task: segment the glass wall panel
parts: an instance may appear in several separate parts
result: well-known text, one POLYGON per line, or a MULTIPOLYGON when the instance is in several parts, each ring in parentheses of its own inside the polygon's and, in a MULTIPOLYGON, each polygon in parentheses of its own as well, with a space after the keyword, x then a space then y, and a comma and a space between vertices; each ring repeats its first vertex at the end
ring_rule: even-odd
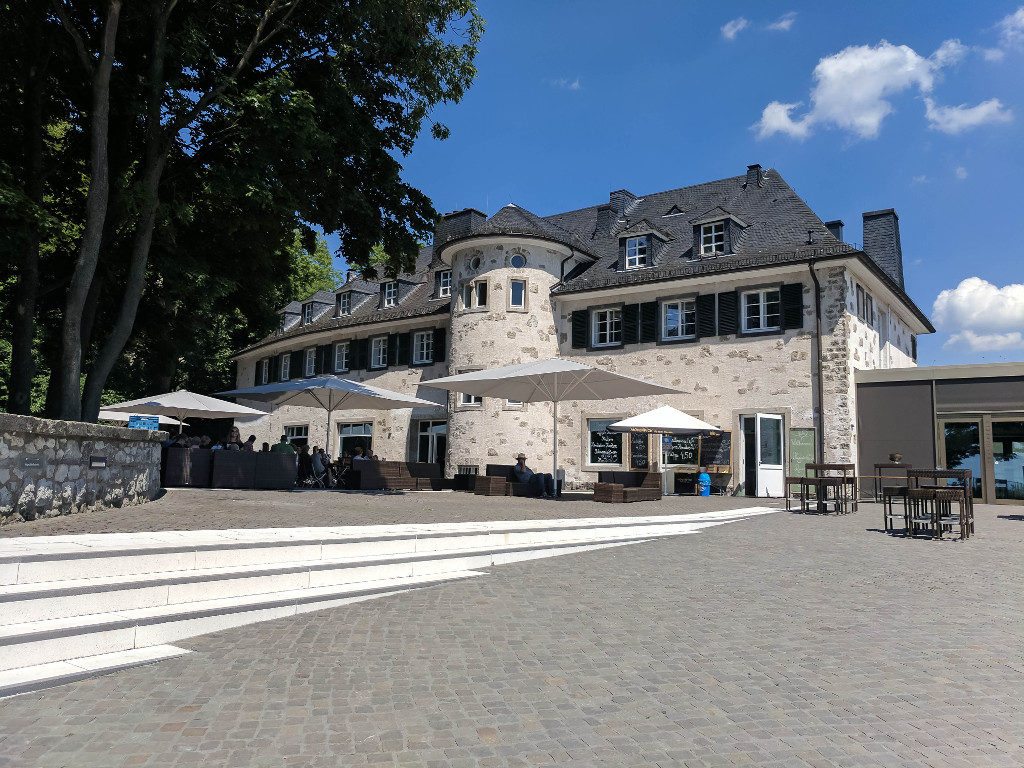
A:
POLYGON ((1024 421, 993 421, 992 425, 995 492, 995 499, 1024 500, 1024 421))
POLYGON ((946 467, 950 469, 969 469, 972 473, 973 497, 980 499, 982 495, 980 436, 980 426, 978 422, 945 422, 944 429, 946 467))

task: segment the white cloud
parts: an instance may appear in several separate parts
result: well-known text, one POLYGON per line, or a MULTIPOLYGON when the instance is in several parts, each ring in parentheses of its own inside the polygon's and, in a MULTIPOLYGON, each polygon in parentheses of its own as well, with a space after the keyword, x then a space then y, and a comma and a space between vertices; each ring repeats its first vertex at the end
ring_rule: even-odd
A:
POLYGON ((721 27, 721 33, 724 38, 728 40, 734 40, 739 33, 749 25, 748 20, 743 17, 739 17, 728 22, 721 27))
POLYGON ((559 78, 551 79, 547 81, 553 87, 567 90, 576 91, 581 90, 581 85, 578 77, 572 80, 562 77, 564 78, 559 78))
POLYGON ((1019 343, 1024 322, 1024 284, 1009 284, 1001 288, 979 277, 971 277, 963 280, 956 288, 943 290, 936 298, 932 310, 932 317, 937 327, 954 333, 946 344, 963 343, 970 345, 972 349, 1005 349, 1010 347, 1000 345, 1019 343), (979 344, 991 345, 984 347, 973 346, 979 344))
POLYGON ((968 173, 965 167, 959 166, 954 169, 954 173, 957 179, 962 180, 966 179, 968 177, 968 173))
POLYGON ((1005 123, 1012 120, 1012 112, 1004 107, 1001 101, 996 98, 990 99, 971 107, 964 104, 956 106, 937 106, 930 97, 925 97, 926 113, 930 128, 949 134, 957 134, 987 124, 1005 123))
POLYGON ((1005 53, 1001 48, 983 48, 980 49, 983 56, 986 61, 998 61, 1004 59, 1005 53))
POLYGON ((1024 47, 1024 6, 1020 6, 1017 10, 1000 20, 996 26, 999 28, 1001 45, 1005 48, 1020 48, 1024 47))
POLYGON ((778 31, 789 31, 795 21, 797 14, 795 11, 789 11, 781 16, 775 21, 767 25, 767 30, 778 31))
POLYGON ((961 60, 968 49, 958 40, 946 40, 930 57, 923 57, 907 45, 895 45, 883 40, 876 45, 850 46, 819 61, 812 74, 814 84, 811 91, 809 109, 802 115, 794 114, 798 103, 770 102, 763 111, 760 121, 754 126, 760 139, 779 133, 796 138, 806 138, 815 126, 843 129, 862 139, 876 139, 885 118, 894 111, 890 98, 909 90, 915 90, 926 97, 926 115, 932 128, 949 133, 958 133, 985 124, 1010 120, 1010 114, 998 99, 991 99, 974 106, 961 105, 953 107, 935 104, 929 95, 941 70, 961 60))
POLYGON ((913 177, 912 180, 913 183, 926 183, 930 180, 926 174, 922 174, 913 177))
POLYGON ((979 334, 968 330, 953 335, 945 342, 944 347, 965 346, 971 351, 975 352, 994 351, 1000 351, 1024 348, 1024 336, 1020 331, 1015 332, 984 334, 979 334))

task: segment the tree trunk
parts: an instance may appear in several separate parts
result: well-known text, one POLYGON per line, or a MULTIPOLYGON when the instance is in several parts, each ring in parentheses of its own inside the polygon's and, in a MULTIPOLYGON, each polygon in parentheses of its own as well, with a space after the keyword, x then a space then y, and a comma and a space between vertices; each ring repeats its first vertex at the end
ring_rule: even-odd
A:
POLYGON ((65 305, 61 340, 62 352, 59 370, 60 382, 60 417, 67 420, 79 420, 81 416, 81 386, 80 381, 82 365, 81 330, 82 314, 98 261, 109 198, 108 140, 111 73, 114 55, 121 0, 110 0, 104 27, 101 57, 92 74, 92 114, 90 123, 90 180, 86 203, 85 229, 76 259, 65 305))
POLYGON ((12 305, 12 352, 8 407, 11 413, 29 414, 31 410, 31 396, 35 365, 33 353, 36 329, 35 321, 39 279, 39 225, 36 217, 43 198, 43 108, 45 71, 49 55, 49 45, 43 33, 42 13, 34 13, 27 33, 33 43, 25 71, 23 123, 24 139, 24 189, 31 206, 24 226, 23 241, 17 268, 17 276, 12 305))
POLYGON ((132 245, 129 271, 118 316, 95 358, 88 374, 81 403, 81 417, 87 421, 95 421, 98 416, 103 389, 111 371, 131 335, 140 300, 145 290, 148 261, 159 204, 159 187, 168 152, 161 121, 161 110, 164 92, 163 69, 166 52, 166 24, 173 4, 169 4, 157 11, 154 20, 146 130, 146 140, 141 187, 141 205, 132 245))

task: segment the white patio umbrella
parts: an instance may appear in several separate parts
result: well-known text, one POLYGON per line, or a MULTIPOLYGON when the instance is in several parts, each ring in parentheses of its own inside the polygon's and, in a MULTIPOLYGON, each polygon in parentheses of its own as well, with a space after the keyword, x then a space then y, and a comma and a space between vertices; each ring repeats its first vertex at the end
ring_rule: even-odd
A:
MULTIPOLYGON (((133 414, 105 409, 101 409, 98 416, 98 420, 125 423, 129 421, 130 417, 134 415, 151 416, 157 416, 157 414, 133 414)), ((179 427, 188 426, 188 424, 168 416, 158 416, 160 424, 179 427)))
POLYGON ((630 432, 663 434, 686 435, 720 431, 719 427, 714 426, 670 406, 663 406, 651 411, 616 422, 608 426, 608 430, 614 432, 630 432))
POLYGON ((679 390, 567 360, 549 359, 471 372, 422 382, 423 385, 483 397, 497 397, 524 402, 553 402, 553 474, 557 483, 558 460, 558 405, 561 400, 600 400, 648 395, 679 394, 679 390))
POLYGON ((217 393, 223 395, 241 397, 277 405, 289 404, 310 407, 320 407, 327 410, 327 438, 325 449, 330 455, 330 424, 333 410, 387 410, 420 407, 439 407, 438 403, 366 384, 352 381, 333 376, 322 377, 281 382, 217 393))
MULTIPOLYGON (((106 410, 144 415, 169 416, 181 422, 188 416, 199 418, 230 418, 265 415, 263 412, 227 401, 182 389, 174 392, 137 399, 107 406, 106 410)), ((182 427, 179 423, 179 434, 182 427)))

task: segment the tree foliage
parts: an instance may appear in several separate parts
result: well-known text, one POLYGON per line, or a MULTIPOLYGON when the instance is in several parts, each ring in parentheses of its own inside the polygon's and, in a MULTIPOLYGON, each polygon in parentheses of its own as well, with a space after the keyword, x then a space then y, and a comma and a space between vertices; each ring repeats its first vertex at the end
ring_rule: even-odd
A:
POLYGON ((24 412, 41 402, 52 416, 93 418, 108 389, 130 396, 182 385, 206 391, 230 382, 229 353, 271 330, 280 304, 338 281, 319 231, 337 235, 342 256, 353 269, 395 273, 411 266, 419 243, 432 231, 436 213, 426 195, 403 181, 401 162, 426 124, 437 139, 448 133, 430 117, 437 103, 459 101, 475 75, 473 61, 483 25, 471 0, 370 0, 358 3, 267 0, 101 2, 13 0, 0 5, 0 111, 11 118, 0 122, 0 245, 2 330, 9 367, 8 408, 24 412))

